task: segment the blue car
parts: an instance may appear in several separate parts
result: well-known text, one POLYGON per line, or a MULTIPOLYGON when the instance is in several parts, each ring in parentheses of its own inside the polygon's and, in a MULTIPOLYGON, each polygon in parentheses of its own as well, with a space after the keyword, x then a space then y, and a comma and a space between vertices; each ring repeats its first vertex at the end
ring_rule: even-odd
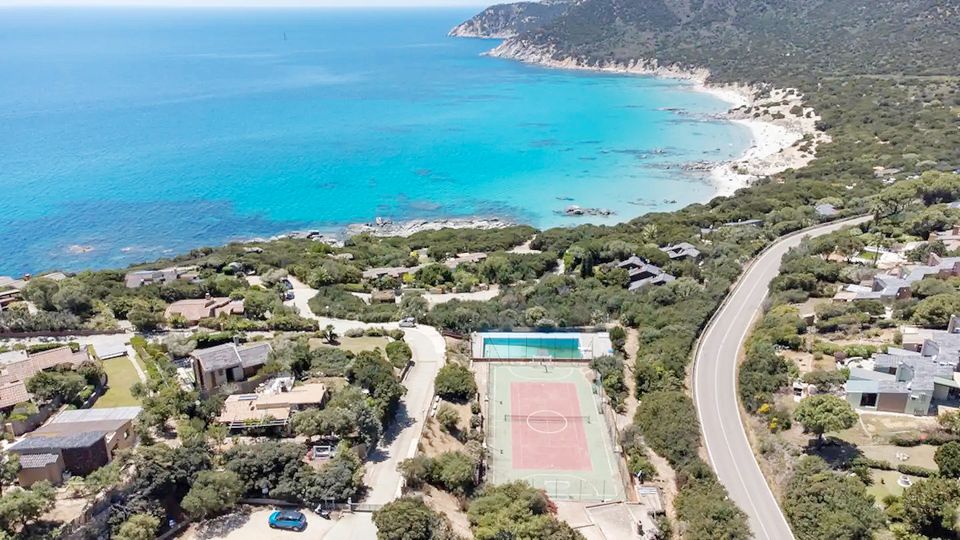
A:
POLYGON ((297 511, 274 511, 269 518, 269 527, 276 529, 283 529, 301 532, 306 528, 307 522, 304 514, 297 511))

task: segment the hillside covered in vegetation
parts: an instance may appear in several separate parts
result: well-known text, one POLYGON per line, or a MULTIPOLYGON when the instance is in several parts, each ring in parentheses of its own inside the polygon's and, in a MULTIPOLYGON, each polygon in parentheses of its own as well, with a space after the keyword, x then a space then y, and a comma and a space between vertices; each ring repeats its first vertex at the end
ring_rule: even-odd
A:
POLYGON ((449 35, 461 37, 500 38, 513 37, 523 32, 541 27, 563 14, 570 7, 571 3, 565 0, 553 0, 542 2, 521 2, 510 4, 500 4, 492 6, 451 30, 449 35))

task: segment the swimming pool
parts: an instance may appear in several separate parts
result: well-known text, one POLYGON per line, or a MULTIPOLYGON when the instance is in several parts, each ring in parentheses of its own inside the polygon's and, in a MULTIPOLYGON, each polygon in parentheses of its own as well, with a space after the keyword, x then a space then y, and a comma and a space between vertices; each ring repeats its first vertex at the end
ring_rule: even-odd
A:
POLYGON ((511 359, 526 358, 549 357, 557 359, 582 359, 579 337, 554 336, 546 335, 532 337, 534 336, 496 337, 488 336, 483 338, 483 359, 511 359))

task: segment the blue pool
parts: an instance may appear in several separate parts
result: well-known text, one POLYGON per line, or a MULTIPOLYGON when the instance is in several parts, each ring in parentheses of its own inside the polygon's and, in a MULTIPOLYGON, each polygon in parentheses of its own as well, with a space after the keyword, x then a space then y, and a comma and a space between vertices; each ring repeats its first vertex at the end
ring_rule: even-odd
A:
POLYGON ((483 337, 483 358, 490 359, 509 359, 547 357, 558 359, 582 359, 579 337, 565 337, 544 335, 535 337, 526 336, 510 337, 483 337))

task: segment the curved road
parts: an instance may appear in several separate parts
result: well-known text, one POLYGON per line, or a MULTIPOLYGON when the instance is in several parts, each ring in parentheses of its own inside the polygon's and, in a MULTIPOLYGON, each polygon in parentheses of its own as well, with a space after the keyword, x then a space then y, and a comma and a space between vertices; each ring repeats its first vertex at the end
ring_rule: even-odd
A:
POLYGON ((793 539, 793 534, 755 459, 741 419, 737 388, 737 372, 739 353, 767 294, 770 282, 779 272, 780 261, 789 249, 798 245, 804 237, 816 237, 853 225, 869 221, 870 217, 857 217, 812 228, 781 238, 760 254, 741 277, 703 333, 694 360, 693 376, 694 398, 709 459, 721 483, 725 486, 734 502, 747 514, 754 537, 759 539, 780 540, 793 539))

